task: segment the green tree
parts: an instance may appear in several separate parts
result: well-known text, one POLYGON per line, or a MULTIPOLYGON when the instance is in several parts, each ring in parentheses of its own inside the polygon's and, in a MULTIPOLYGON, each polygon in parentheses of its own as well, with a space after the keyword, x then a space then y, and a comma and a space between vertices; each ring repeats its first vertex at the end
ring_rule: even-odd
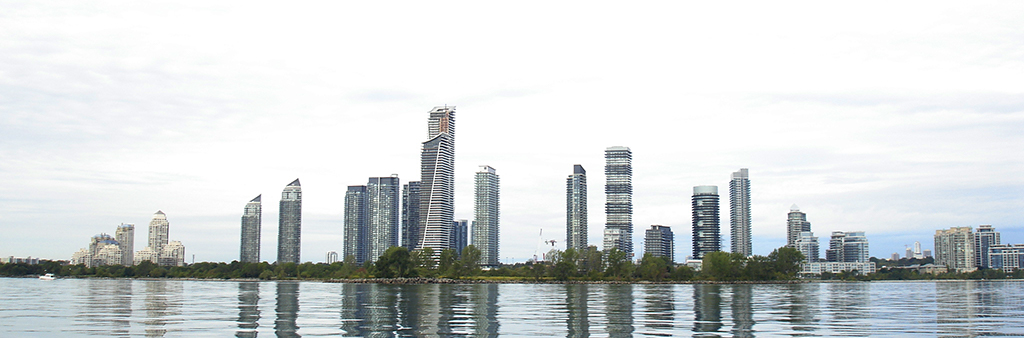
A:
POLYGON ((414 270, 408 249, 404 247, 397 246, 389 248, 375 263, 376 276, 384 278, 407 277, 411 277, 414 270))
POLYGON ((702 261, 701 276, 706 279, 722 281, 723 280, 738 280, 740 276, 740 272, 746 260, 742 254, 736 253, 730 253, 719 251, 705 254, 702 261))
POLYGON ((480 274, 480 264, 482 252, 473 245, 468 245, 463 249, 459 260, 455 263, 456 267, 456 278, 464 276, 475 276, 480 274))
POLYGON ((458 258, 458 254, 456 250, 448 248, 441 251, 440 256, 438 262, 438 274, 442 276, 446 276, 453 277, 458 273, 456 267, 456 261, 458 258))
POLYGON ((607 256, 607 266, 605 275, 611 277, 618 279, 622 279, 630 277, 633 273, 634 267, 633 263, 627 258, 626 253, 614 248, 609 250, 607 256))
POLYGON ((591 279, 599 279, 603 274, 603 269, 604 271, 602 252, 595 246, 588 246, 585 251, 581 254, 580 261, 580 272, 591 279))
POLYGON ((797 249, 788 247, 781 247, 769 254, 768 259, 774 262, 774 271, 778 274, 781 279, 794 279, 801 269, 800 264, 805 260, 805 256, 797 249))
POLYGON ((637 267, 637 272, 644 280, 660 281, 668 275, 671 264, 666 257, 658 257, 654 256, 649 253, 645 253, 641 260, 639 267, 637 267))

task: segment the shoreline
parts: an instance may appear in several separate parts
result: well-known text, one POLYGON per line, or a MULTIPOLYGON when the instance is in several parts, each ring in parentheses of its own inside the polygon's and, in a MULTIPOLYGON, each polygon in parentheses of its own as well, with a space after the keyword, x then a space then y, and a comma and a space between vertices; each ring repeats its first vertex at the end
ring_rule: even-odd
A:
MULTIPOLYGON (((166 278, 144 277, 84 277, 64 276, 56 279, 75 279, 162 281, 198 281, 221 282, 313 282, 343 284, 345 283, 362 284, 418 285, 423 284, 569 284, 581 285, 588 284, 630 284, 643 285, 647 284, 680 285, 727 285, 731 284, 740 285, 784 285, 816 283, 865 283, 880 282, 884 283, 903 282, 955 282, 978 281, 1024 281, 1023 279, 942 279, 896 280, 871 280, 867 281, 847 280, 810 280, 806 279, 765 281, 720 281, 700 280, 678 281, 654 281, 636 280, 632 281, 618 280, 570 280, 564 281, 554 280, 512 279, 462 279, 440 278, 365 278, 343 279, 270 279, 266 280, 255 278, 166 278)), ((0 276, 0 278, 13 278, 38 279, 36 275, 26 275, 22 276, 0 276)))

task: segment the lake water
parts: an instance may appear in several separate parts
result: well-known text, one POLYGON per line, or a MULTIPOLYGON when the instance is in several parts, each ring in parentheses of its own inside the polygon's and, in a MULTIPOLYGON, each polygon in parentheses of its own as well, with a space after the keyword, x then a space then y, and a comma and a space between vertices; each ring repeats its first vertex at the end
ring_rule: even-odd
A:
POLYGON ((64 279, 53 281, 0 277, 0 337, 40 336, 51 337, 99 336, 188 337, 355 336, 613 336, 687 336, 704 337, 727 336, 968 336, 991 335, 1024 336, 1024 281, 875 282, 871 283, 812 283, 792 285, 600 285, 522 284, 412 285, 344 284, 312 282, 159 281, 103 279, 64 279))

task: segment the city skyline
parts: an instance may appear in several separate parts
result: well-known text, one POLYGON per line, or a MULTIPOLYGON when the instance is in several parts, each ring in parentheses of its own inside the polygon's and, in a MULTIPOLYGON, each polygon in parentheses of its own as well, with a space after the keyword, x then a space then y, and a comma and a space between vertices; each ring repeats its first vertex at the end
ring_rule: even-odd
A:
MULTIPOLYGON (((589 244, 602 246, 604 147, 623 144, 633 149, 633 225, 670 225, 677 234, 677 262, 691 253, 689 189, 698 184, 719 185, 721 196, 738 167, 752 170, 751 215, 752 254, 765 255, 785 243, 785 215, 790 204, 800 204, 822 238, 837 230, 863 230, 870 236, 872 256, 885 257, 916 241, 931 249, 934 229, 990 224, 1001 230, 1003 243, 1020 243, 1024 237, 1022 160, 1017 145, 1024 143, 1023 61, 1019 55, 1022 3, 987 3, 976 6, 896 4, 885 12, 830 4, 800 5, 754 3, 739 9, 720 4, 594 5, 584 7, 559 4, 544 12, 517 5, 499 11, 486 5, 411 4, 391 13, 382 4, 310 4, 316 10, 220 4, 67 4, 14 3, 3 6, 0 54, 0 178, 0 255, 64 259, 87 238, 121 223, 136 224, 136 251, 146 245, 146 227, 155 209, 173 215, 174 234, 199 261, 230 261, 238 258, 239 208, 255 194, 269 194, 263 209, 261 260, 276 260, 280 185, 300 176, 304 184, 302 257, 314 261, 341 249, 344 188, 372 176, 396 173, 407 182, 419 180, 424 112, 432 106, 459 104, 459 141, 454 168, 454 217, 472 219, 473 171, 484 162, 502 170, 502 260, 522 261, 533 256, 539 240, 565 239, 564 179, 570 164, 589 168, 589 244), (422 26, 422 17, 460 17, 422 26), (335 20, 337 13, 365 13, 349 20, 335 20)), ((642 233, 634 233, 632 241, 641 254, 642 233)), ((723 246, 730 232, 722 228, 723 246)))

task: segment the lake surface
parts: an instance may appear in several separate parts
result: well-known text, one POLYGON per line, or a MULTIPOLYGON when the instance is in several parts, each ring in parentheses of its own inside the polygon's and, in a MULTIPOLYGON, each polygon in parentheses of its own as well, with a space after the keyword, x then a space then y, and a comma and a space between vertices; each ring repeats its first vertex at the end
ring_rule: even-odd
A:
POLYGON ((991 335, 1024 336, 1024 281, 982 281, 819 283, 788 285, 616 285, 506 284, 424 285, 341 284, 312 282, 159 281, 103 279, 64 279, 53 281, 0 277, 0 337, 41 336, 239 337, 360 336, 609 336, 613 337, 644 336, 746 337, 765 336, 970 336, 991 335))

